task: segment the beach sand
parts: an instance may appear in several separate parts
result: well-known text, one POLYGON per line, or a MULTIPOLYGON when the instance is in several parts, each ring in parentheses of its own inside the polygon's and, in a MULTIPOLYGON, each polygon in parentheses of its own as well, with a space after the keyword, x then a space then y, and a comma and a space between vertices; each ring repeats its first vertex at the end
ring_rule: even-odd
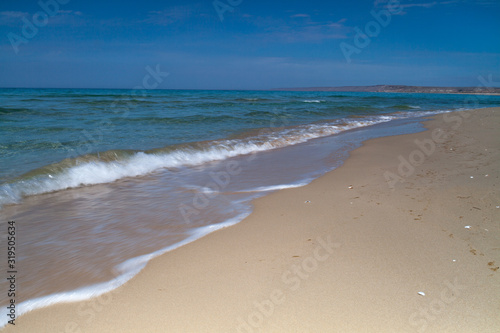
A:
POLYGON ((86 302, 61 304, 31 312, 18 318, 15 327, 9 324, 4 332, 500 332, 500 205, 499 182, 500 160, 500 107, 435 116, 424 124, 429 130, 414 134, 373 139, 351 153, 343 166, 321 177, 304 187, 279 191, 254 201, 255 209, 249 217, 237 225, 217 231, 201 239, 152 260, 143 271, 123 286, 112 292, 86 302))

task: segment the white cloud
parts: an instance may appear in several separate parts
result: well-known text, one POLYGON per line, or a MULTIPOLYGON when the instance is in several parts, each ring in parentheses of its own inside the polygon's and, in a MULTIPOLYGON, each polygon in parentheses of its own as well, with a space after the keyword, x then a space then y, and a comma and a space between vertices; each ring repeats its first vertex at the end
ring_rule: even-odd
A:
POLYGON ((10 26, 14 24, 19 25, 22 17, 29 15, 30 14, 26 12, 14 11, 3 11, 1 12, 0 13, 0 24, 2 25, 6 25, 10 26))
POLYGON ((190 6, 176 6, 171 8, 159 11, 150 11, 147 18, 143 22, 152 24, 157 25, 169 25, 176 22, 183 21, 189 18, 193 15, 194 9, 190 6))
MULTIPOLYGON (((394 1, 393 5, 404 10, 399 14, 406 14, 405 9, 415 7, 429 8, 433 7, 437 5, 446 5, 465 4, 469 4, 489 7, 494 6, 500 6, 500 1, 496 0, 452 0, 425 2, 414 2, 412 0, 408 1, 394 1)), ((386 7, 392 0, 374 0, 374 7, 386 7)))
POLYGON ((320 42, 324 40, 335 39, 342 39, 347 38, 347 33, 352 29, 344 24, 347 19, 341 19, 337 21, 316 22, 311 20, 309 16, 300 16, 303 20, 293 20, 294 16, 289 17, 293 19, 289 22, 288 21, 271 17, 259 17, 248 19, 248 22, 257 27, 261 32, 257 34, 257 38, 261 41, 290 43, 301 42, 320 42))

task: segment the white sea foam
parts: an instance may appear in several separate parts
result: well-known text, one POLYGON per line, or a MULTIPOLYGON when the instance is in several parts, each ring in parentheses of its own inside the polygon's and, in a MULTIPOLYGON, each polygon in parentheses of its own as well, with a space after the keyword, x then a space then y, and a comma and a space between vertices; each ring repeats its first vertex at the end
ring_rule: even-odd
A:
POLYGON ((277 132, 265 132, 252 138, 214 141, 212 145, 200 149, 184 148, 164 153, 150 154, 139 152, 124 160, 106 162, 98 161, 87 162, 68 168, 59 174, 45 175, 11 183, 7 183, 0 186, 0 207, 6 204, 17 203, 25 196, 34 195, 83 186, 108 183, 127 177, 141 176, 161 169, 200 165, 207 162, 218 161, 237 156, 280 148, 305 142, 309 140, 339 133, 351 129, 368 126, 401 118, 430 115, 440 112, 412 112, 390 115, 373 116, 357 120, 352 119, 328 123, 303 125, 291 128, 286 128, 277 132))
MULTIPOLYGON (((16 306, 16 318, 35 309, 46 307, 54 304, 76 302, 85 300, 100 296, 119 287, 128 281, 142 270, 150 260, 165 253, 192 242, 212 232, 235 224, 241 221, 251 213, 247 211, 239 215, 224 222, 194 229, 189 237, 184 240, 152 253, 129 259, 115 267, 118 276, 112 280, 105 282, 84 287, 69 291, 49 295, 22 302, 16 306)), ((0 309, 0 328, 6 326, 9 319, 7 309, 5 306, 0 309)))
POLYGON ((183 185, 183 188, 195 191, 200 193, 209 194, 214 194, 219 193, 218 191, 208 187, 203 186, 189 185, 183 185))
POLYGON ((306 185, 312 180, 310 179, 309 179, 302 182, 293 184, 284 184, 278 185, 264 186, 251 189, 238 191, 240 193, 262 192, 274 191, 278 190, 301 187, 306 185))
POLYGON ((325 100, 303 100, 303 102, 308 103, 318 103, 325 102, 325 100))

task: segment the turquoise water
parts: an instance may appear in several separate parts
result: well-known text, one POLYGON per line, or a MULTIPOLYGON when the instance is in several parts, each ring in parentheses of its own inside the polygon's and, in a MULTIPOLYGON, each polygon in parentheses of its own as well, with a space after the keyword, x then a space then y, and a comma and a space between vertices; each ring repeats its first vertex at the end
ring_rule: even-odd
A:
MULTIPOLYGON (((500 96, 327 92, 231 91, 148 91, 142 96, 133 96, 129 90, 0 89, 0 204, 1 226, 9 220, 17 221, 19 238, 18 266, 24 271, 17 281, 21 291, 19 313, 58 302, 85 299, 115 288, 136 274, 153 257, 223 227, 239 222, 252 211, 252 199, 278 189, 302 186, 325 172, 341 165, 351 150, 370 138, 419 131, 421 117, 449 111, 500 105, 500 96)), ((6 281, 0 281, 0 289, 5 290, 6 281)))
MULTIPOLYGON (((2 136, 0 143, 0 183, 12 183, 16 178, 24 175, 24 179, 40 174, 61 172, 67 168, 95 159, 104 161, 128 159, 133 153, 144 151, 150 154, 164 154, 181 148, 187 143, 194 144, 224 139, 242 139, 254 130, 327 123, 336 120, 383 115, 417 114, 423 111, 452 110, 465 108, 494 106, 500 104, 500 96, 480 96, 456 95, 330 92, 232 91, 151 90, 137 96, 128 90, 56 89, 0 89, 0 129, 2 136), (65 164, 53 165, 64 160, 65 164)), ((0 204, 18 201, 24 195, 30 192, 20 188, 8 191, 4 186, 0 191, 0 204)), ((59 189, 50 185, 46 191, 59 189)), ((42 188, 32 193, 44 192, 42 188)), ((72 182, 68 186, 79 185, 72 182)))

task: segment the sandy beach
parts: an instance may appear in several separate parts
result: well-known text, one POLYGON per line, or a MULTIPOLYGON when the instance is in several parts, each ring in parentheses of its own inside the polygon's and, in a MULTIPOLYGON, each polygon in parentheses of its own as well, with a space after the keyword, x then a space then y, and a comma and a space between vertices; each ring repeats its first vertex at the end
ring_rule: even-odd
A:
POLYGON ((500 205, 499 182, 500 158, 500 107, 436 115, 424 123, 427 130, 420 133, 374 139, 352 152, 344 165, 301 188, 282 190, 256 200, 253 213, 237 225, 217 231, 203 238, 154 259, 136 277, 112 292, 85 302, 60 304, 31 312, 16 319, 16 326, 8 325, 4 332, 393 332, 500 332, 500 205))

